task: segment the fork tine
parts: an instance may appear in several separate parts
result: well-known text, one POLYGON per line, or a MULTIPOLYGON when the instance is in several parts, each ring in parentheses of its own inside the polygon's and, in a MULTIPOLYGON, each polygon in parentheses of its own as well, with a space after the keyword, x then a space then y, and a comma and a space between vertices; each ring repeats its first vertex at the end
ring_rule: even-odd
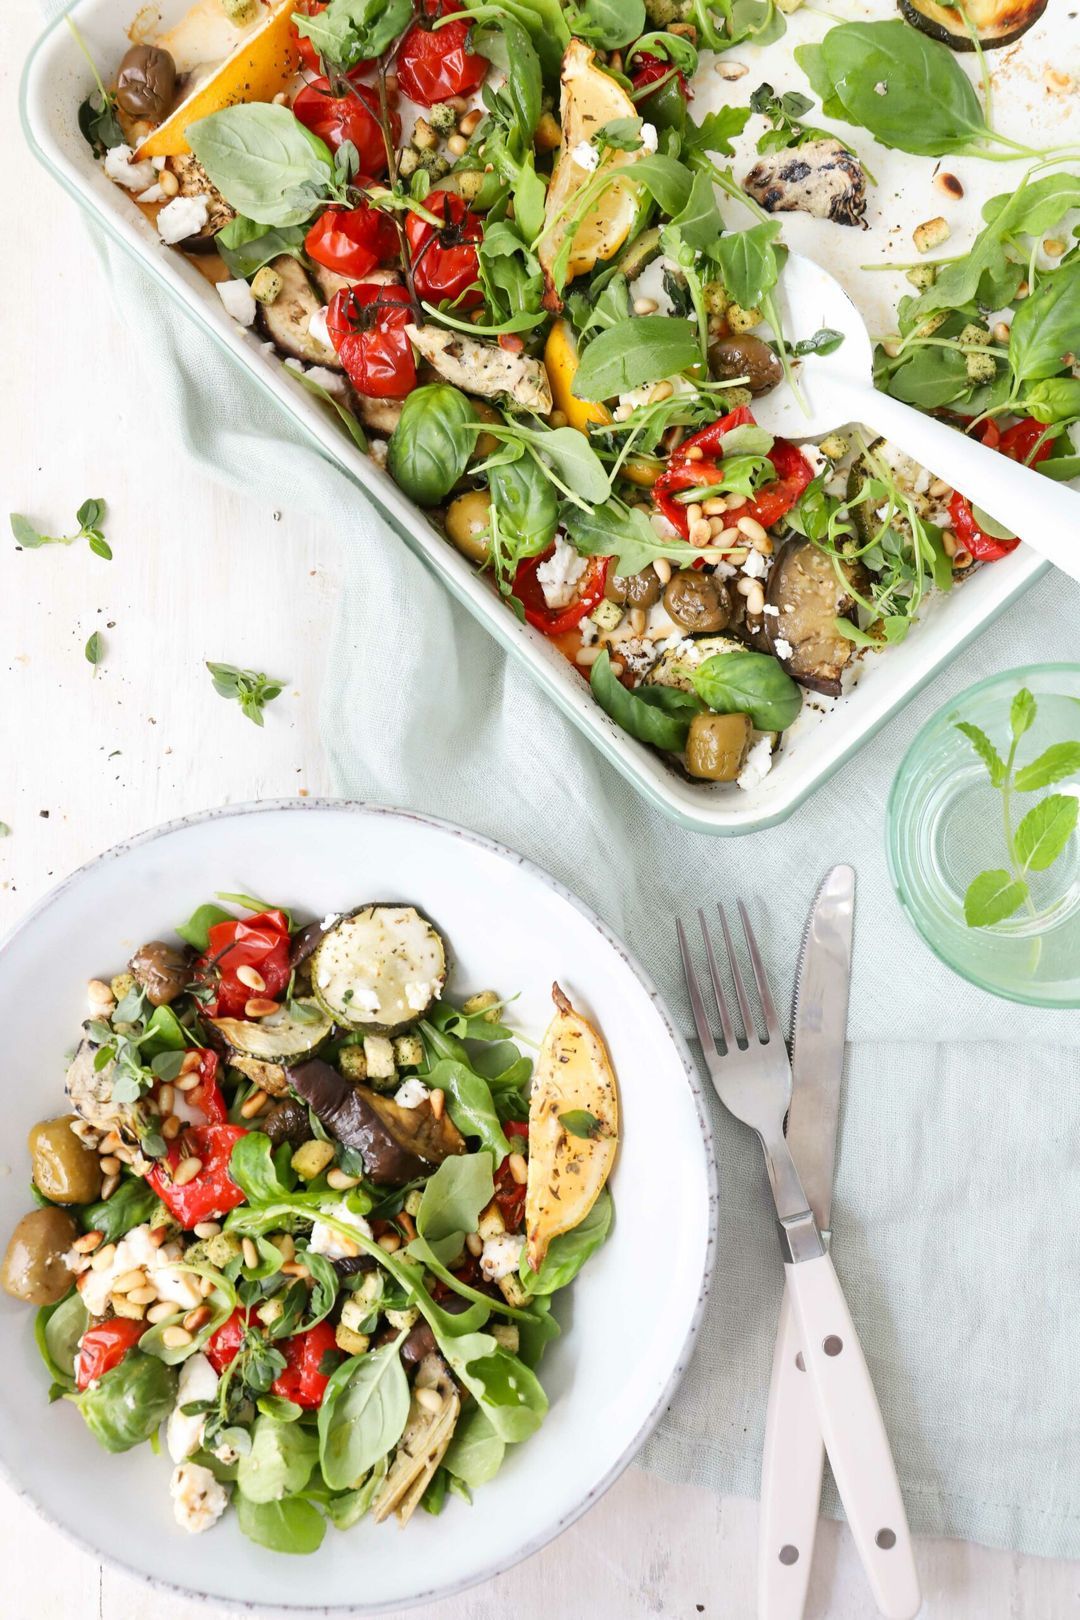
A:
POLYGON ((751 926, 745 906, 740 899, 737 904, 763 1010, 767 1032, 771 1040, 782 1040, 782 1034, 764 965, 751 926))
POLYGON ((737 998, 742 1019, 745 1037, 748 1043, 757 1036, 757 1028, 734 947, 726 917, 722 906, 718 904, 717 909, 724 937, 737 998))
POLYGON ((721 1024, 725 1047, 729 1052, 735 1044, 734 1032, 723 991, 722 982, 717 966, 703 910, 698 909, 698 917, 703 939, 717 1008, 721 1024))
POLYGON ((681 920, 676 918, 676 928, 686 983, 699 1040, 707 1059, 715 1055, 716 1046, 691 958, 687 941, 681 920))

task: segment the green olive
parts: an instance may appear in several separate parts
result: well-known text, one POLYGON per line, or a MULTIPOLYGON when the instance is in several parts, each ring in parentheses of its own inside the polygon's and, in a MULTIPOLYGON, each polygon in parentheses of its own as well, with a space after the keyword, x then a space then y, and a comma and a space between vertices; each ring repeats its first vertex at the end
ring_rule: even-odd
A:
POLYGON ((609 600, 632 607, 649 608, 659 600, 661 592, 660 579, 650 564, 640 572, 627 576, 609 573, 605 588, 605 594, 609 600))
MULTIPOLYGON (((479 433, 476 438, 470 461, 478 463, 487 459, 498 448, 498 442, 491 434, 479 433)), ((499 411, 485 401, 473 398, 470 402, 477 417, 486 422, 502 424, 503 418, 499 411)))
POLYGON ((56 1204, 83 1204, 92 1202, 100 1196, 101 1173, 98 1155, 75 1136, 70 1126, 78 1116, 69 1115, 37 1123, 31 1131, 29 1137, 33 1181, 43 1195, 56 1204))
POLYGON ((740 713, 722 714, 703 713, 694 716, 690 724, 686 747, 687 768, 693 776, 707 780, 729 782, 736 780, 745 762, 753 731, 753 724, 749 715, 740 713))
POLYGON ((445 525, 448 537, 457 548, 474 563, 481 565, 489 561, 489 513, 491 498, 488 490, 480 489, 462 494, 452 501, 446 512, 445 525))
POLYGON ((0 1273, 0 1283, 8 1294, 37 1306, 55 1304, 66 1295, 72 1285, 73 1278, 62 1258, 76 1238, 76 1228, 73 1219, 61 1209, 50 1206, 35 1209, 19 1221, 8 1244, 0 1273))
POLYGON ((732 617, 731 600, 725 585, 713 575, 688 569, 674 574, 667 585, 664 594, 664 605, 671 619, 682 628, 695 633, 713 633, 727 627, 732 617))

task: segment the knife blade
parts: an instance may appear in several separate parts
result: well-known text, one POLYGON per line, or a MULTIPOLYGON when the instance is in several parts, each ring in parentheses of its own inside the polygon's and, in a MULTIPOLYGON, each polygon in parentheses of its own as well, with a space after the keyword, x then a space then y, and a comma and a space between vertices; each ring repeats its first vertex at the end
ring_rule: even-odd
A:
POLYGON ((808 916, 798 959, 792 1019, 792 1090, 786 1138, 819 1230, 828 1234, 830 1223, 852 956, 855 877, 853 867, 842 863, 832 868, 823 879, 808 916))

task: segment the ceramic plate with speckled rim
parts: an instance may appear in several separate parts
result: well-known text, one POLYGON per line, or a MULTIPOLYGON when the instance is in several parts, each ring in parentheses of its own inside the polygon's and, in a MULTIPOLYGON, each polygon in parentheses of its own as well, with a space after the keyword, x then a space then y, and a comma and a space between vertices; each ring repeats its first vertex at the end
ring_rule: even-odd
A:
POLYGON ((454 993, 494 986, 513 995, 515 1026, 538 1040, 550 1016, 554 978, 604 1033, 618 1077, 622 1106, 621 1143, 612 1183, 616 1210, 614 1233, 556 1307, 564 1330, 539 1368, 552 1408, 537 1435, 513 1452, 497 1479, 479 1491, 471 1508, 453 1498, 439 1518, 417 1515, 405 1532, 365 1522, 345 1534, 329 1529, 321 1552, 309 1558, 276 1555, 244 1539, 231 1514, 203 1537, 189 1537, 173 1521, 168 1494, 170 1463, 147 1448, 117 1457, 100 1450, 70 1405, 47 1405, 47 1376, 33 1344, 33 1311, 0 1294, 6 1374, 0 1395, 0 1464, 13 1483, 47 1518, 95 1553, 145 1578, 201 1597, 260 1610, 371 1613, 441 1597, 490 1577, 544 1545, 585 1511, 620 1474, 660 1417, 687 1362, 707 1294, 715 1239, 716 1197, 712 1143, 695 1072, 654 986, 601 921, 553 879, 506 848, 454 826, 402 811, 342 801, 305 800, 230 807, 177 821, 118 845, 72 875, 36 907, 0 950, 0 1017, 6 1032, 0 1228, 5 1237, 29 1205, 25 1140, 34 1121, 62 1112, 65 1055, 85 1014, 85 981, 117 970, 141 941, 163 935, 217 890, 252 892, 316 917, 377 897, 412 901, 434 917, 452 947, 454 993))

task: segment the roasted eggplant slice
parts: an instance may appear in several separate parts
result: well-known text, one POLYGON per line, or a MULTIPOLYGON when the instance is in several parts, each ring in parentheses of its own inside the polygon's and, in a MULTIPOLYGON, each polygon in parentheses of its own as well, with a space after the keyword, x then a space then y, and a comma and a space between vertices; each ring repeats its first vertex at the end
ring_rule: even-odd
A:
MULTIPOLYGON (((778 608, 778 615, 766 615, 766 632, 777 660, 800 685, 831 696, 840 695, 842 673, 854 653, 854 644, 837 630, 836 619, 850 616, 855 603, 836 570, 832 558, 806 538, 794 537, 779 550, 767 586, 767 603, 778 608)), ((849 582, 862 592, 868 587, 865 572, 860 564, 843 563, 842 570, 849 582)))
POLYGON ((341 919, 318 945, 313 959, 312 976, 315 994, 326 1011, 339 1025, 391 1035, 421 1018, 440 995, 448 973, 445 946, 435 927, 411 905, 371 904, 341 919))
POLYGON ((898 0, 898 8, 907 22, 930 37, 945 44, 955 51, 971 51, 975 48, 972 35, 976 35, 983 50, 1008 45, 1021 36, 1041 17, 1049 0, 968 0, 963 9, 934 0, 898 0), (965 26, 965 13, 970 27, 965 26))
POLYGON ((323 307, 323 302, 299 262, 290 255, 280 255, 271 262, 271 267, 282 280, 282 289, 272 304, 258 304, 257 319, 262 330, 283 356, 319 365, 338 372, 344 369, 334 349, 309 331, 310 318, 323 307))
POLYGON ((743 180, 743 189, 769 213, 799 211, 848 226, 863 224, 866 207, 866 176, 859 161, 838 139, 825 138, 760 158, 743 180))
POLYGON ((227 1018, 212 1018, 207 1021, 218 1033, 232 1053, 265 1064, 278 1064, 287 1067, 314 1055, 330 1035, 333 1021, 315 1000, 300 999, 265 1018, 254 1020, 227 1018))
POLYGON ((407 1109, 361 1085, 352 1086, 332 1066, 317 1058, 289 1072, 289 1080, 297 1095, 309 1104, 327 1130, 338 1140, 362 1153, 367 1176, 374 1184, 400 1186, 422 1176, 449 1157, 466 1152, 466 1143, 446 1113, 437 1119, 427 1098, 416 1108, 407 1109))

